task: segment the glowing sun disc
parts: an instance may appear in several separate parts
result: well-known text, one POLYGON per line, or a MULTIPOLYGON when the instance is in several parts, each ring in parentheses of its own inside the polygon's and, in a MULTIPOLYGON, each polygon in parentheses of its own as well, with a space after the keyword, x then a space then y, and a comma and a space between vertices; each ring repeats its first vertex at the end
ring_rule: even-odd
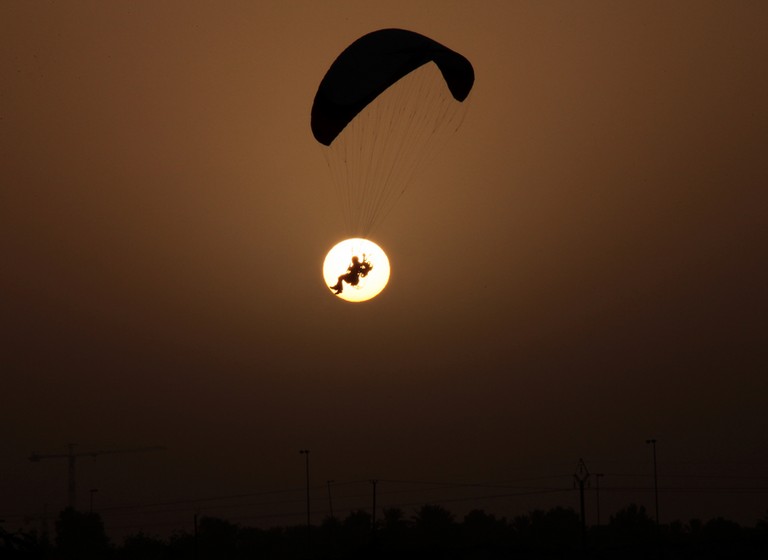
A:
POLYGON ((327 287, 335 294, 335 290, 331 287, 336 285, 340 278, 346 274, 352 264, 353 257, 357 257, 360 262, 367 261, 372 266, 365 276, 360 276, 356 286, 343 279, 341 281, 342 292, 335 295, 340 298, 352 302, 360 302, 369 300, 378 295, 384 288, 389 280, 390 272, 389 260, 383 250, 375 243, 369 240, 360 238, 350 238, 337 244, 328 252, 323 265, 323 275, 327 287))

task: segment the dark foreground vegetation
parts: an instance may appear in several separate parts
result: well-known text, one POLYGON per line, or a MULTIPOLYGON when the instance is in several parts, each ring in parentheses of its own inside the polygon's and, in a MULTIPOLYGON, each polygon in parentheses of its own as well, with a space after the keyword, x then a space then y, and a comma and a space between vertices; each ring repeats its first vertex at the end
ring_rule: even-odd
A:
POLYGON ((410 518, 401 509, 384 509, 382 518, 374 523, 369 512, 354 511, 343 519, 327 518, 319 527, 294 526, 282 528, 261 529, 237 525, 219 518, 202 517, 193 533, 179 532, 166 539, 142 533, 130 535, 119 546, 109 542, 100 516, 66 509, 57 517, 55 538, 52 543, 34 533, 9 533, 0 529, 0 559, 124 560, 285 559, 464 559, 468 560, 562 558, 626 559, 656 558, 675 559, 706 559, 713 558, 768 559, 768 515, 753 527, 745 527, 721 517, 707 521, 692 520, 687 523, 676 522, 658 527, 642 507, 631 505, 612 516, 606 525, 583 528, 577 512, 565 508, 537 511, 509 520, 475 510, 460 520, 442 506, 424 505, 410 518))

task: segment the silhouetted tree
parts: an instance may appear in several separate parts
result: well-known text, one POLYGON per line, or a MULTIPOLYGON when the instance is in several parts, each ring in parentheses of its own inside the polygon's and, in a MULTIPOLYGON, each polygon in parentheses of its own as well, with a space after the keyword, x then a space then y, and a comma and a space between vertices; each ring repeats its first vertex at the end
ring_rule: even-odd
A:
POLYGON ((110 545, 104 529, 103 523, 99 515, 94 513, 85 513, 77 511, 72 508, 67 508, 61 512, 56 522, 56 547, 59 554, 64 558, 77 560, 95 558, 101 559, 107 556, 110 550, 110 545))
POLYGON ((428 504, 421 507, 414 516, 414 530, 416 541, 420 547, 425 547, 431 549, 440 549, 453 548, 457 542, 457 527, 452 512, 441 506, 428 504))
POLYGON ((758 521, 756 525, 756 529, 758 533, 768 535, 768 510, 766 510, 764 517, 758 521))
POLYGON ((261 529, 250 527, 241 527, 238 532, 238 554, 243 558, 256 558, 268 555, 272 547, 272 540, 270 537, 269 532, 261 529))
POLYGON ((686 526, 680 521, 672 521, 665 529, 663 536, 663 541, 665 548, 672 550, 683 548, 686 544, 688 542, 689 536, 686 530, 686 526))
POLYGON ((320 551, 321 557, 336 557, 340 552, 342 525, 338 518, 328 516, 323 519, 318 531, 315 532, 313 540, 316 550, 320 551))
POLYGON ((698 550, 710 556, 714 556, 738 558, 745 558, 750 544, 746 538, 745 532, 740 525, 730 520, 720 517, 709 520, 705 523, 703 528, 702 535, 703 539, 698 544, 703 546, 698 550))
POLYGON ((398 508, 384 508, 382 518, 377 523, 378 527, 376 541, 375 543, 378 548, 379 552, 387 557, 401 557, 410 546, 411 525, 402 509, 398 508))
POLYGON ((650 518, 643 506, 639 506, 635 504, 632 504, 616 512, 609 520, 609 539, 613 545, 623 547, 650 547, 656 526, 655 521, 650 518))
POLYGON ((520 544, 526 549, 548 551, 563 551, 577 548, 581 541, 581 523, 579 515, 571 508, 556 507, 547 511, 535 510, 525 516, 514 518, 514 530, 520 544))
POLYGON ((169 557, 170 552, 168 544, 160 538, 147 535, 142 532, 136 534, 127 536, 124 540, 123 545, 119 551, 118 558, 128 560, 134 559, 151 560, 163 560, 169 557))
POLYGON ((493 515, 486 514, 484 511, 475 509, 469 512, 464 518, 461 529, 462 541, 466 546, 475 549, 499 549, 504 544, 508 537, 508 528, 505 519, 498 519, 493 515))
POLYGON ((349 513, 343 523, 343 539, 345 548, 355 550, 359 550, 371 543, 371 531, 372 517, 367 511, 361 510, 357 510, 349 513))
POLYGON ((389 531, 404 531, 409 527, 409 523, 405 516, 404 510, 396 507, 394 508, 385 508, 383 511, 383 524, 385 529, 389 531))
POLYGON ((168 544, 169 556, 172 560, 181 559, 186 559, 193 558, 195 554, 195 537, 186 531, 176 531, 170 536, 168 544))
POLYGON ((270 529, 269 534, 271 545, 271 552, 269 557, 284 559, 291 559, 298 558, 305 559, 310 552, 307 547, 307 526, 304 524, 280 528, 274 528, 270 529))
POLYGON ((694 536, 700 534, 703 529, 703 523, 700 519, 694 518, 689 521, 687 525, 689 533, 694 536))
POLYGON ((215 559, 235 559, 237 548, 238 526, 220 518, 212 517, 202 517, 199 522, 198 529, 198 558, 202 560, 215 559))
MULTIPOLYGON (((581 549, 581 527, 579 515, 572 509, 558 507, 548 510, 536 510, 515 518, 512 523, 479 510, 470 511, 459 523, 448 509, 434 505, 421 506, 409 520, 399 508, 384 509, 376 542, 372 538, 370 513, 363 510, 353 511, 342 521, 328 517, 314 532, 312 558, 326 560, 414 560, 423 558, 446 560, 478 560, 552 558, 582 558, 586 556, 600 560, 654 558, 658 557, 673 560, 704 560, 726 558, 768 558, 768 518, 761 520, 753 527, 745 527, 721 517, 704 522, 695 519, 686 524, 673 522, 656 531, 656 524, 642 507, 632 504, 612 515, 609 523, 599 527, 599 537, 586 552, 581 549)), ((128 537, 119 549, 110 549, 99 517, 68 510, 62 513, 57 524, 57 555, 46 555, 45 549, 32 535, 10 534, 0 529, 0 560, 41 559, 88 560, 94 558, 109 560, 189 560, 194 559, 307 560, 306 525, 273 528, 266 530, 240 526, 223 519, 203 517, 198 524, 198 548, 195 556, 195 537, 186 532, 175 533, 167 541, 141 533, 128 537)))
POLYGON ((46 539, 38 539, 37 533, 26 533, 22 531, 11 533, 0 527, 0 558, 11 560, 31 558, 41 558, 46 556, 49 551, 49 545, 46 539))

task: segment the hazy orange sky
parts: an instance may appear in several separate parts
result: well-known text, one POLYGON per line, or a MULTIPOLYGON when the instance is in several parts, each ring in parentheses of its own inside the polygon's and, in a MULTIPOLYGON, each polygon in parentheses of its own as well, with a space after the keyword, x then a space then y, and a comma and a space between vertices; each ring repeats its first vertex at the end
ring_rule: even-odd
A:
MULTIPOLYGON (((44 507, 55 512, 67 503, 65 461, 28 462, 29 452, 63 453, 71 441, 82 451, 164 444, 166 452, 83 458, 78 463, 78 501, 83 506, 92 487, 102 508, 303 487, 304 461, 297 450, 310 448, 316 523, 324 516, 325 482, 379 479, 502 484, 539 476, 559 477, 545 484, 568 489, 580 456, 592 472, 604 472, 603 517, 632 501, 652 509, 650 436, 658 439, 662 520, 720 515, 751 523, 765 514, 768 489, 768 355, 768 189, 768 40, 765 2, 252 2, 32 2, 0 3, 0 282, 1 300, 0 514, 11 526, 44 507), (325 288, 320 268, 327 250, 344 236, 327 166, 309 127, 309 112, 319 81, 340 51, 364 33, 389 26, 418 31, 465 55, 475 67, 476 80, 464 126, 425 168, 374 236, 392 261, 391 283, 378 298, 360 306, 339 301, 325 288)), ((300 504, 217 510, 199 503, 149 532, 183 527, 196 509, 257 523, 281 508, 302 512, 300 504)), ((554 504, 579 506, 574 493, 483 501, 482 506, 507 516, 554 504)), ((107 530, 139 522, 107 515, 107 530)), ((270 519, 279 524, 303 522, 301 515, 270 519)), ((405 503, 384 495, 382 507, 405 503)))

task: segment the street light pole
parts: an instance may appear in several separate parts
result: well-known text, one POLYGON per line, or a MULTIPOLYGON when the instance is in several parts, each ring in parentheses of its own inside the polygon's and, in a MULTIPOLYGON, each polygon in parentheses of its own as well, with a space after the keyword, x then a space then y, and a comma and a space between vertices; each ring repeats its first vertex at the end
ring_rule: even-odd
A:
POLYGON ((659 514, 658 491, 658 479, 657 466, 656 445, 657 439, 648 439, 645 444, 651 444, 653 451, 654 480, 655 504, 655 512, 657 528, 659 525, 659 514))
POLYGON ((307 532, 308 546, 311 542, 311 529, 310 506, 310 488, 309 465, 309 456, 310 450, 306 449, 303 449, 298 452, 305 456, 306 472, 306 499, 307 521, 307 532))

